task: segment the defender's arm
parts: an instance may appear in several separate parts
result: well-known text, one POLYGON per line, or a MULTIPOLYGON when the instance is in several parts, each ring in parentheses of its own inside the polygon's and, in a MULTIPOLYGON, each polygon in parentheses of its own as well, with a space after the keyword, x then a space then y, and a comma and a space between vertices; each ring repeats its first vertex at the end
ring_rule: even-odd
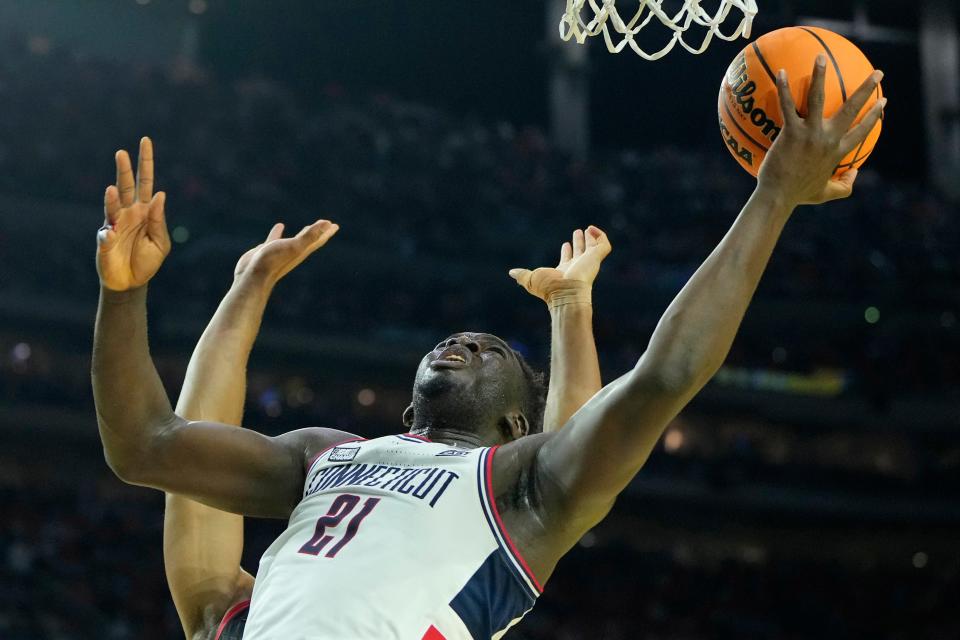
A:
POLYGON ((601 389, 600 369, 593 332, 593 307, 590 301, 579 301, 551 307, 551 342, 550 379, 545 409, 543 431, 547 433, 560 430, 582 406, 601 389))
MULTIPOLYGON (((264 310, 275 283, 286 272, 324 244, 338 229, 332 224, 318 242, 305 247, 299 246, 295 239, 282 239, 283 224, 276 224, 265 242, 246 253, 238 263, 233 284, 203 334, 190 360, 176 413, 195 420, 214 420, 233 425, 241 425, 245 395, 247 362, 261 323, 264 310)), ((249 597, 255 579, 239 566, 243 548, 243 517, 212 508, 179 495, 167 494, 164 527, 164 560, 168 581, 187 639, 216 626, 225 612, 232 604, 249 597)))
MULTIPOLYGON (((198 632, 210 626, 234 603, 247 597, 252 592, 253 578, 240 567, 243 545, 243 517, 212 508, 176 494, 166 494, 163 542, 164 562, 169 587, 187 638, 192 640, 198 632)), ((234 284, 222 302, 202 336, 191 358, 177 407, 177 413, 193 420, 212 420, 240 426, 244 406, 246 364, 268 296, 257 287, 234 284)))
POLYGON ((765 161, 755 193, 724 238, 668 308, 653 335, 647 351, 633 370, 605 388, 571 419, 570 424, 541 446, 535 463, 547 503, 556 504, 567 522, 577 523, 571 530, 579 535, 602 518, 622 490, 645 462, 666 425, 715 373, 724 360, 763 271, 784 226, 797 204, 820 203, 850 195, 856 172, 831 179, 838 162, 867 136, 880 118, 885 101, 880 101, 855 128, 850 126, 881 78, 879 72, 867 80, 833 120, 822 120, 824 60, 819 59, 811 87, 808 119, 798 116, 783 75, 780 85, 785 127, 765 161))
POLYGON ((598 227, 590 226, 585 230, 574 230, 572 241, 562 244, 560 261, 556 268, 540 268, 533 271, 512 268, 510 275, 531 294, 543 300, 548 306, 551 317, 551 346, 550 379, 543 421, 543 432, 548 433, 558 429, 601 388, 601 375, 593 332, 592 286, 602 262, 611 251, 611 245, 605 234, 598 227))

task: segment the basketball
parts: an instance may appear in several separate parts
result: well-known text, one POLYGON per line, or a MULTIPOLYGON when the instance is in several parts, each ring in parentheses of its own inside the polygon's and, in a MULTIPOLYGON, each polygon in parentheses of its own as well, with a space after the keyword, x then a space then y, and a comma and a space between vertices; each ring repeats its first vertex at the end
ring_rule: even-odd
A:
MULTIPOLYGON (((835 33, 818 27, 788 27, 768 33, 749 45, 734 59, 723 79, 719 97, 719 126, 727 147, 743 168, 756 177, 766 155, 784 125, 780 112, 776 77, 780 69, 786 69, 792 95, 801 115, 806 116, 808 91, 816 58, 820 53, 827 56, 825 87, 824 118, 830 118, 870 75, 875 68, 855 44, 835 33)), ((862 166, 870 155, 880 135, 882 122, 878 122, 866 139, 837 166, 837 175, 862 166)), ((857 117, 857 123, 882 96, 882 91, 878 84, 876 94, 870 98, 857 117)))

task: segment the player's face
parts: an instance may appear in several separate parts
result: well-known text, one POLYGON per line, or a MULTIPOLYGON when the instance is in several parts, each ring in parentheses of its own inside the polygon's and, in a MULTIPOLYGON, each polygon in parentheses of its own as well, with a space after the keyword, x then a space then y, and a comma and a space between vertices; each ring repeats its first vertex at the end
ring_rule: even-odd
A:
POLYGON ((491 334, 466 332, 452 335, 441 342, 421 360, 413 390, 427 398, 442 395, 458 396, 461 402, 481 402, 491 415, 500 415, 511 408, 519 405, 526 388, 526 382, 519 360, 511 348, 501 339, 491 334))

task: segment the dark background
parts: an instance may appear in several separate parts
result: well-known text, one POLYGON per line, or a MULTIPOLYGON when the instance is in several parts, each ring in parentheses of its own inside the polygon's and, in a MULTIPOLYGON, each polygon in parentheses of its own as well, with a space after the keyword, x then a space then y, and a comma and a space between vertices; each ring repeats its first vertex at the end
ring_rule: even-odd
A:
MULTIPOLYGON (((549 363, 549 315, 505 276, 508 267, 549 265, 572 229, 594 223, 608 231, 615 248, 597 280, 595 332, 606 381, 635 364, 665 306, 724 234, 754 185, 729 157, 716 128, 716 94, 722 72, 744 43, 715 42, 703 57, 676 51, 657 63, 589 48, 593 149, 584 160, 564 154, 548 132, 546 88, 554 51, 541 2, 291 1, 281 3, 208 1, 197 14, 186 1, 14 0, 0 4, 0 639, 175 638, 180 632, 163 577, 161 549, 162 496, 122 485, 102 460, 89 384, 89 352, 98 285, 91 260, 104 186, 113 179, 112 153, 152 134, 176 245, 150 293, 151 348, 172 397, 176 397, 191 349, 228 286, 236 259, 281 219, 292 229, 323 215, 342 223, 338 238, 276 288, 250 365, 245 425, 273 435, 304 426, 332 426, 374 437, 397 432, 417 361, 442 337, 463 328, 496 331, 542 369, 549 363)), ((789 224, 723 371, 670 427, 656 452, 608 518, 565 558, 535 611, 509 637, 531 640, 749 638, 957 638, 960 585, 960 327, 960 210, 929 183, 917 45, 860 42, 871 60, 886 71, 885 90, 890 99, 883 136, 850 201, 800 210, 789 224)), ((754 35, 794 23, 802 16, 850 19, 852 2, 764 1, 754 35)), ((870 21, 910 32, 918 20, 913 2, 869 2, 870 21)), ((283 523, 250 522, 244 564, 250 571, 283 523)))
MULTIPOLYGON (((255 70, 286 79, 306 96, 328 81, 378 89, 488 118, 503 118, 515 123, 544 125, 547 121, 546 84, 552 50, 546 36, 546 15, 542 3, 494 1, 480 4, 363 1, 325 4, 302 0, 286 3, 282 10, 253 3, 236 12, 234 3, 212 3, 202 49, 206 58, 233 77, 255 70)), ((700 56, 672 55, 659 64, 640 61, 628 50, 612 57, 599 41, 591 49, 592 128, 597 146, 606 147, 674 145, 717 149, 719 138, 712 125, 720 79, 743 43, 716 41, 700 56)), ((870 162, 886 172, 916 179, 925 176, 925 163, 919 59, 916 44, 871 43, 865 48, 875 67, 885 70, 884 90, 898 99, 891 109, 882 144, 890 151, 870 162)), ((755 25, 756 35, 795 23, 798 16, 851 20, 853 2, 778 2, 764 3, 755 25)), ((869 2, 869 15, 876 25, 916 29, 917 15, 910 2, 869 2)))

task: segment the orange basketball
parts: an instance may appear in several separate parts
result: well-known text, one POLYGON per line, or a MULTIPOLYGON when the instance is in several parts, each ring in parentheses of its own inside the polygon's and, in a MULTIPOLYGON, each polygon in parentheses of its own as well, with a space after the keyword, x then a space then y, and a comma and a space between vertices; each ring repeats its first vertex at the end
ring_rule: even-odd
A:
MULTIPOLYGON (((867 58, 852 42, 835 33, 818 27, 790 27, 768 33, 749 45, 734 59, 723 80, 719 98, 719 120, 721 132, 729 150, 742 166, 753 175, 757 175, 767 152, 781 130, 783 123, 780 112, 776 76, 780 69, 786 69, 792 94, 800 114, 806 116, 808 91, 816 58, 821 52, 827 56, 824 115, 831 118, 875 69, 867 58)), ((865 141, 838 165, 837 175, 854 168, 860 168, 872 152, 881 132, 881 122, 878 122, 865 141)), ((870 98, 855 121, 860 121, 882 94, 879 85, 876 94, 870 98)))

